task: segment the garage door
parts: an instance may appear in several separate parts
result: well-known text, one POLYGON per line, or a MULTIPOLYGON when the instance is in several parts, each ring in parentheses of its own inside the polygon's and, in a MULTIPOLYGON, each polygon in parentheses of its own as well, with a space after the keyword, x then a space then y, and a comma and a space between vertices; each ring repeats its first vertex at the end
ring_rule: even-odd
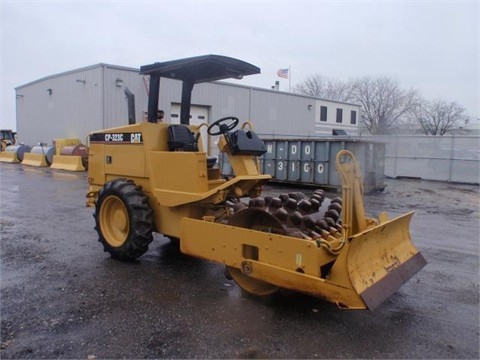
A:
MULTIPOLYGON (((190 125, 199 125, 203 123, 209 123, 208 115, 209 111, 209 107, 205 106, 198 106, 192 105, 190 111, 190 125)), ((173 124, 180 124, 180 104, 174 103, 171 107, 170 122, 173 124)), ((202 127, 201 132, 202 142, 205 148, 209 147, 209 151, 207 151, 208 154, 217 153, 215 146, 213 143, 208 146, 208 136, 206 127, 202 127)))

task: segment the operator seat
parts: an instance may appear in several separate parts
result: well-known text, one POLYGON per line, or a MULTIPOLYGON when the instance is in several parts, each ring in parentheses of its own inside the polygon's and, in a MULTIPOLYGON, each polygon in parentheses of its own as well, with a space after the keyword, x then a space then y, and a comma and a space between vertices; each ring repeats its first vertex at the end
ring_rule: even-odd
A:
MULTIPOLYGON (((169 138, 168 145, 169 151, 178 151, 195 152, 199 151, 198 146, 198 140, 201 133, 194 134, 186 125, 178 124, 174 124, 169 126, 169 138)), ((211 168, 215 165, 217 161, 217 157, 207 156, 207 167, 211 168)))
POLYGON ((169 139, 168 143, 169 151, 187 151, 194 152, 198 151, 198 142, 199 132, 196 137, 193 132, 185 125, 179 124, 174 124, 169 126, 169 139))

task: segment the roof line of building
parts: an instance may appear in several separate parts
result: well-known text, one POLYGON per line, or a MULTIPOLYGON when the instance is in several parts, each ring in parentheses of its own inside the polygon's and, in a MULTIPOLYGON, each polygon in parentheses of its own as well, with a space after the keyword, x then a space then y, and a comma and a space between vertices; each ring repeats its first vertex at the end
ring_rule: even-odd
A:
POLYGON ((15 87, 15 91, 16 90, 44 81, 67 75, 72 74, 79 72, 90 70, 97 68, 102 67, 121 70, 134 72, 139 73, 139 68, 134 68, 103 63, 99 63, 92 65, 83 67, 51 75, 35 80, 19 86, 15 87))
POLYGON ((336 100, 327 99, 299 93, 277 90, 246 85, 240 84, 236 84, 225 81, 214 81, 211 83, 215 83, 237 87, 240 87, 252 89, 268 92, 275 93, 279 93, 287 95, 305 98, 316 100, 332 102, 342 104, 355 106, 359 106, 361 105, 349 102, 336 100))
MULTIPOLYGON (((135 72, 139 74, 140 68, 135 68, 117 65, 108 64, 104 63, 99 63, 92 65, 88 66, 63 72, 55 74, 50 75, 16 87, 15 88, 16 91, 28 86, 44 81, 67 75, 75 73, 94 69, 99 67, 103 67, 111 69, 115 69, 119 70, 135 72)), ((344 101, 332 100, 316 97, 310 95, 283 91, 247 85, 231 83, 226 81, 211 81, 214 83, 236 87, 251 89, 268 92, 275 93, 279 93, 287 95, 300 97, 304 98, 308 98, 314 100, 318 100, 331 102, 348 105, 357 106, 361 106, 357 104, 344 101)))

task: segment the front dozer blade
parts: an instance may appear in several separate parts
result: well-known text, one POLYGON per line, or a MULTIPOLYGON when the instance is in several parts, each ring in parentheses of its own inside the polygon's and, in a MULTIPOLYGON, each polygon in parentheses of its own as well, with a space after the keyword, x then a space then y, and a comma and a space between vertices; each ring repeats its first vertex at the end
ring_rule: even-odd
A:
POLYGON ((416 249, 411 240, 409 225, 414 212, 410 212, 394 219, 383 222, 376 226, 352 236, 347 258, 347 267, 351 282, 354 288, 371 311, 384 301, 427 264, 422 254, 416 249))

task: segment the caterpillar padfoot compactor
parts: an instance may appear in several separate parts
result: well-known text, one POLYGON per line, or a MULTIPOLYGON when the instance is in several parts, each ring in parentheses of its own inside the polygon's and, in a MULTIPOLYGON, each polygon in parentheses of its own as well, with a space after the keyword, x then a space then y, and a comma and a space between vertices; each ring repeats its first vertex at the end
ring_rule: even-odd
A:
POLYGON ((215 55, 203 56, 143 66, 139 73, 150 76, 150 87, 147 122, 95 132, 89 135, 89 160, 87 205, 95 207, 94 215, 100 243, 112 257, 126 261, 134 260, 146 252, 155 231, 180 242, 180 251, 186 254, 224 264, 229 274, 244 291, 259 296, 270 296, 284 288, 329 300, 342 308, 358 309, 375 308, 422 268, 427 263, 410 240, 409 225, 413 212, 390 220, 384 212, 376 219, 366 217, 363 206, 361 173, 353 154, 347 151, 338 152, 336 164, 343 183, 342 198, 328 200, 320 189, 308 197, 301 193, 292 193, 274 197, 261 197, 262 187, 271 177, 259 173, 257 158, 267 151, 248 121, 238 128, 239 118, 229 117, 198 126, 189 126, 191 90, 196 83, 260 73, 257 67, 239 60, 215 55), (180 124, 156 123, 160 76, 183 80, 180 124), (200 130, 204 125, 211 136, 219 135, 218 148, 229 160, 235 175, 228 179, 222 178, 214 159, 207 156, 200 137, 200 130))

